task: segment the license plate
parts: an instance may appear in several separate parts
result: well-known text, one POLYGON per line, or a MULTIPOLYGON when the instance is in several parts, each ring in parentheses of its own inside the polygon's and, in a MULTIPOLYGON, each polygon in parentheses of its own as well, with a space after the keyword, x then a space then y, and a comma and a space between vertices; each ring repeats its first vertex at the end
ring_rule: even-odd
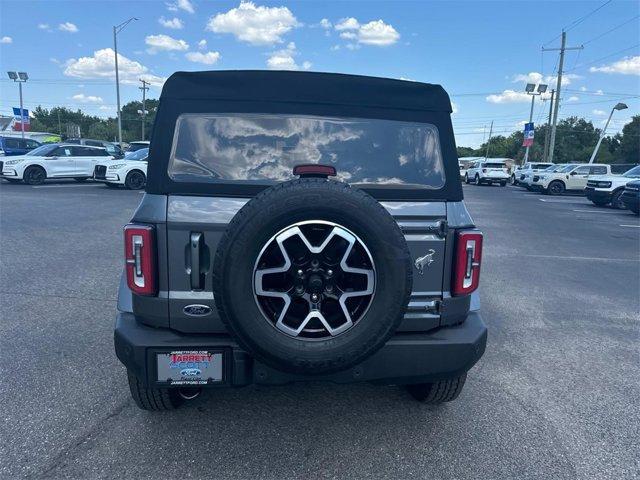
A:
POLYGON ((159 382, 164 382, 174 385, 204 385, 223 381, 223 371, 222 366, 223 354, 219 352, 203 351, 174 351, 167 353, 161 353, 157 354, 157 378, 159 382))

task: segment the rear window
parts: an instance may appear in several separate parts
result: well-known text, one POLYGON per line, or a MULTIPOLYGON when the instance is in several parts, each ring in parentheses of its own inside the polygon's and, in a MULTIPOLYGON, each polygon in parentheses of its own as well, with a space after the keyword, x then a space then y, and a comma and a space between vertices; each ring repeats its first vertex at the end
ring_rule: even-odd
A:
POLYGON ((486 163, 482 165, 485 168, 505 168, 506 165, 502 163, 486 163))
POLYGON ((437 127, 431 124, 372 119, 339 118, 268 114, 187 114, 179 116, 176 126, 168 172, 171 180, 190 182, 239 182, 265 184, 292 179, 293 166, 300 164, 317 163, 335 166, 339 179, 356 184, 438 189, 445 185, 445 177, 437 127))

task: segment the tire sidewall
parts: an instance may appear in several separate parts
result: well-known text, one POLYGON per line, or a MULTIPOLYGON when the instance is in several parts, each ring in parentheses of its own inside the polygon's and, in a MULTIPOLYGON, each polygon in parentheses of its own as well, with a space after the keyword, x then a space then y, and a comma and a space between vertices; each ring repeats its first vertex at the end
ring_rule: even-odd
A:
POLYGON ((144 188, 146 181, 146 177, 141 171, 137 170, 133 170, 128 173, 125 179, 125 185, 127 189, 133 190, 137 190, 143 188, 144 188), (135 177, 136 176, 141 176, 143 180, 141 185, 140 187, 134 186, 131 185, 131 179, 135 177))
MULTIPOLYGON (((355 202, 351 204, 339 195, 321 189, 316 192, 309 191, 283 196, 265 208, 256 209, 243 219, 227 242, 226 250, 216 257, 215 271, 221 273, 217 283, 217 301, 221 315, 243 346, 255 354, 257 358, 276 368, 296 373, 327 373, 344 369, 359 362, 382 346, 401 321, 411 290, 411 263, 406 243, 393 241, 393 235, 403 235, 390 215, 385 210, 381 221, 370 203, 355 202), (307 220, 323 220, 338 224, 351 231, 363 241, 372 255, 376 271, 375 292, 367 313, 349 329, 336 337, 306 341, 292 337, 280 331, 264 317, 255 299, 253 291, 253 268, 263 246, 277 233, 295 223, 307 220), (390 221, 398 231, 389 231, 390 221), (318 205, 311 210, 308 205, 318 205)), ((376 201, 376 207, 383 208, 376 201)))
POLYGON ((36 166, 29 166, 25 171, 23 178, 25 183, 29 185, 41 185, 46 178, 46 171, 42 167, 36 166), (45 174, 41 180, 34 181, 32 177, 34 171, 41 171, 45 174))

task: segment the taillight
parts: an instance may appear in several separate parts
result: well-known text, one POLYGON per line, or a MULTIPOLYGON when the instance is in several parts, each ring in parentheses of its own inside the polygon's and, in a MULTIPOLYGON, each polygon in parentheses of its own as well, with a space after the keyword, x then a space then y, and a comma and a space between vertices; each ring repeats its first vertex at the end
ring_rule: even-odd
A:
POLYGON ((125 257, 128 287, 135 293, 139 295, 151 296, 156 295, 157 291, 156 268, 156 246, 155 231, 152 226, 130 224, 125 226, 124 230, 125 250, 125 257))
POLYGON ((452 295, 458 296, 469 294, 477 289, 479 282, 482 253, 483 233, 474 230, 472 231, 458 231, 456 238, 456 245, 455 268, 452 289, 452 295))

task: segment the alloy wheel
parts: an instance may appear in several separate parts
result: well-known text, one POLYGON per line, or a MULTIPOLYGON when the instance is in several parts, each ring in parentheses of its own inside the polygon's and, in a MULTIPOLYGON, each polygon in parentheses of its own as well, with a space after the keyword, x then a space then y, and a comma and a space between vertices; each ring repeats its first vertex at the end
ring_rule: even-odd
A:
POLYGON ((339 224, 320 220, 311 220, 290 225, 271 238, 263 247, 254 266, 253 279, 254 297, 265 319, 281 332, 301 340, 322 340, 340 335, 354 326, 364 317, 374 297, 376 276, 374 262, 367 248, 360 238, 339 224))

